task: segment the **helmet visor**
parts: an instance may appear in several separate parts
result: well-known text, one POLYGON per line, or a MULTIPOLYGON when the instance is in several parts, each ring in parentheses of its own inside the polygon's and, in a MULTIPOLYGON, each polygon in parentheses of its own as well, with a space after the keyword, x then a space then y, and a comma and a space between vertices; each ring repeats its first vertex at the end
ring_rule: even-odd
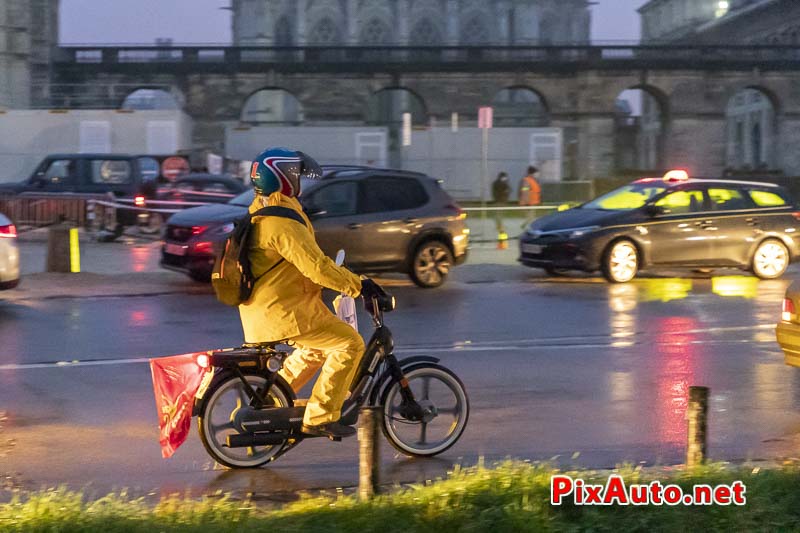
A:
POLYGON ((301 161, 300 164, 300 177, 311 180, 317 180, 322 178, 323 172, 316 160, 302 152, 297 151, 297 154, 301 161))

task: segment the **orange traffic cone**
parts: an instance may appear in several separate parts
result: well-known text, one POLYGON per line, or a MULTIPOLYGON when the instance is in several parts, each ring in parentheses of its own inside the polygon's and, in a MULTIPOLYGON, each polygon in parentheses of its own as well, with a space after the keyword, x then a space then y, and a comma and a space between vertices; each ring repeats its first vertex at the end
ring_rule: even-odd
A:
POLYGON ((501 231, 498 233, 497 244, 497 250, 506 250, 508 247, 508 236, 505 231, 501 231))

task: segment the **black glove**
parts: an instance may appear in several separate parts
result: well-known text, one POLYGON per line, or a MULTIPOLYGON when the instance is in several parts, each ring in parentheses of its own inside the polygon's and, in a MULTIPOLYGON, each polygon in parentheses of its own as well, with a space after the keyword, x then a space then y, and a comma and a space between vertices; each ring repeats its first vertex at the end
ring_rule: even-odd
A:
POLYGON ((368 278, 361 279, 362 289, 360 296, 367 300, 371 300, 372 298, 380 296, 383 292, 380 286, 372 280, 368 278))

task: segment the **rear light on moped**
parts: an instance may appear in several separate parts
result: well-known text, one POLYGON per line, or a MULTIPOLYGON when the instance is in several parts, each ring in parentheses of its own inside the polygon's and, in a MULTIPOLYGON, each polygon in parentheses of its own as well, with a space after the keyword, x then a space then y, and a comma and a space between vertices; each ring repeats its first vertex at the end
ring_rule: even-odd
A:
POLYGON ((210 364, 210 359, 208 355, 206 354, 199 354, 196 359, 196 362, 199 367, 205 369, 209 368, 210 364))
POLYGON ((797 317, 794 304, 792 300, 788 298, 783 299, 782 309, 781 320, 785 322, 793 322, 797 317))
POLYGON ((17 238, 17 231, 15 225, 11 224, 9 225, 0 226, 0 238, 17 238))

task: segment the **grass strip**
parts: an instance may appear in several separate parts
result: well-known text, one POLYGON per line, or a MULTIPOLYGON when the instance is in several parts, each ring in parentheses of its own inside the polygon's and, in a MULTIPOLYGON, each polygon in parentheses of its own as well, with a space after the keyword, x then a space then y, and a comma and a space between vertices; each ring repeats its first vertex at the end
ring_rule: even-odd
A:
MULTIPOLYGON (((793 466, 755 471, 712 465, 690 471, 642 470, 625 467, 618 469, 626 483, 645 483, 655 479, 680 485, 686 490, 696 482, 713 485, 741 480, 747 485, 747 504, 743 507, 728 506, 676 507, 636 506, 585 507, 566 503, 558 508, 549 504, 551 474, 559 472, 547 466, 507 461, 493 468, 476 467, 454 470, 447 479, 424 485, 407 487, 369 502, 360 502, 353 496, 303 498, 278 510, 262 508, 250 501, 238 501, 228 497, 192 499, 175 496, 163 499, 156 505, 121 494, 113 494, 97 500, 87 499, 83 494, 61 489, 18 495, 10 503, 0 504, 0 532, 159 532, 186 531, 243 532, 260 531, 283 532, 424 532, 613 531, 787 531, 800 529, 800 470, 793 466)), ((565 472, 574 477, 604 483, 610 472, 565 472)))

